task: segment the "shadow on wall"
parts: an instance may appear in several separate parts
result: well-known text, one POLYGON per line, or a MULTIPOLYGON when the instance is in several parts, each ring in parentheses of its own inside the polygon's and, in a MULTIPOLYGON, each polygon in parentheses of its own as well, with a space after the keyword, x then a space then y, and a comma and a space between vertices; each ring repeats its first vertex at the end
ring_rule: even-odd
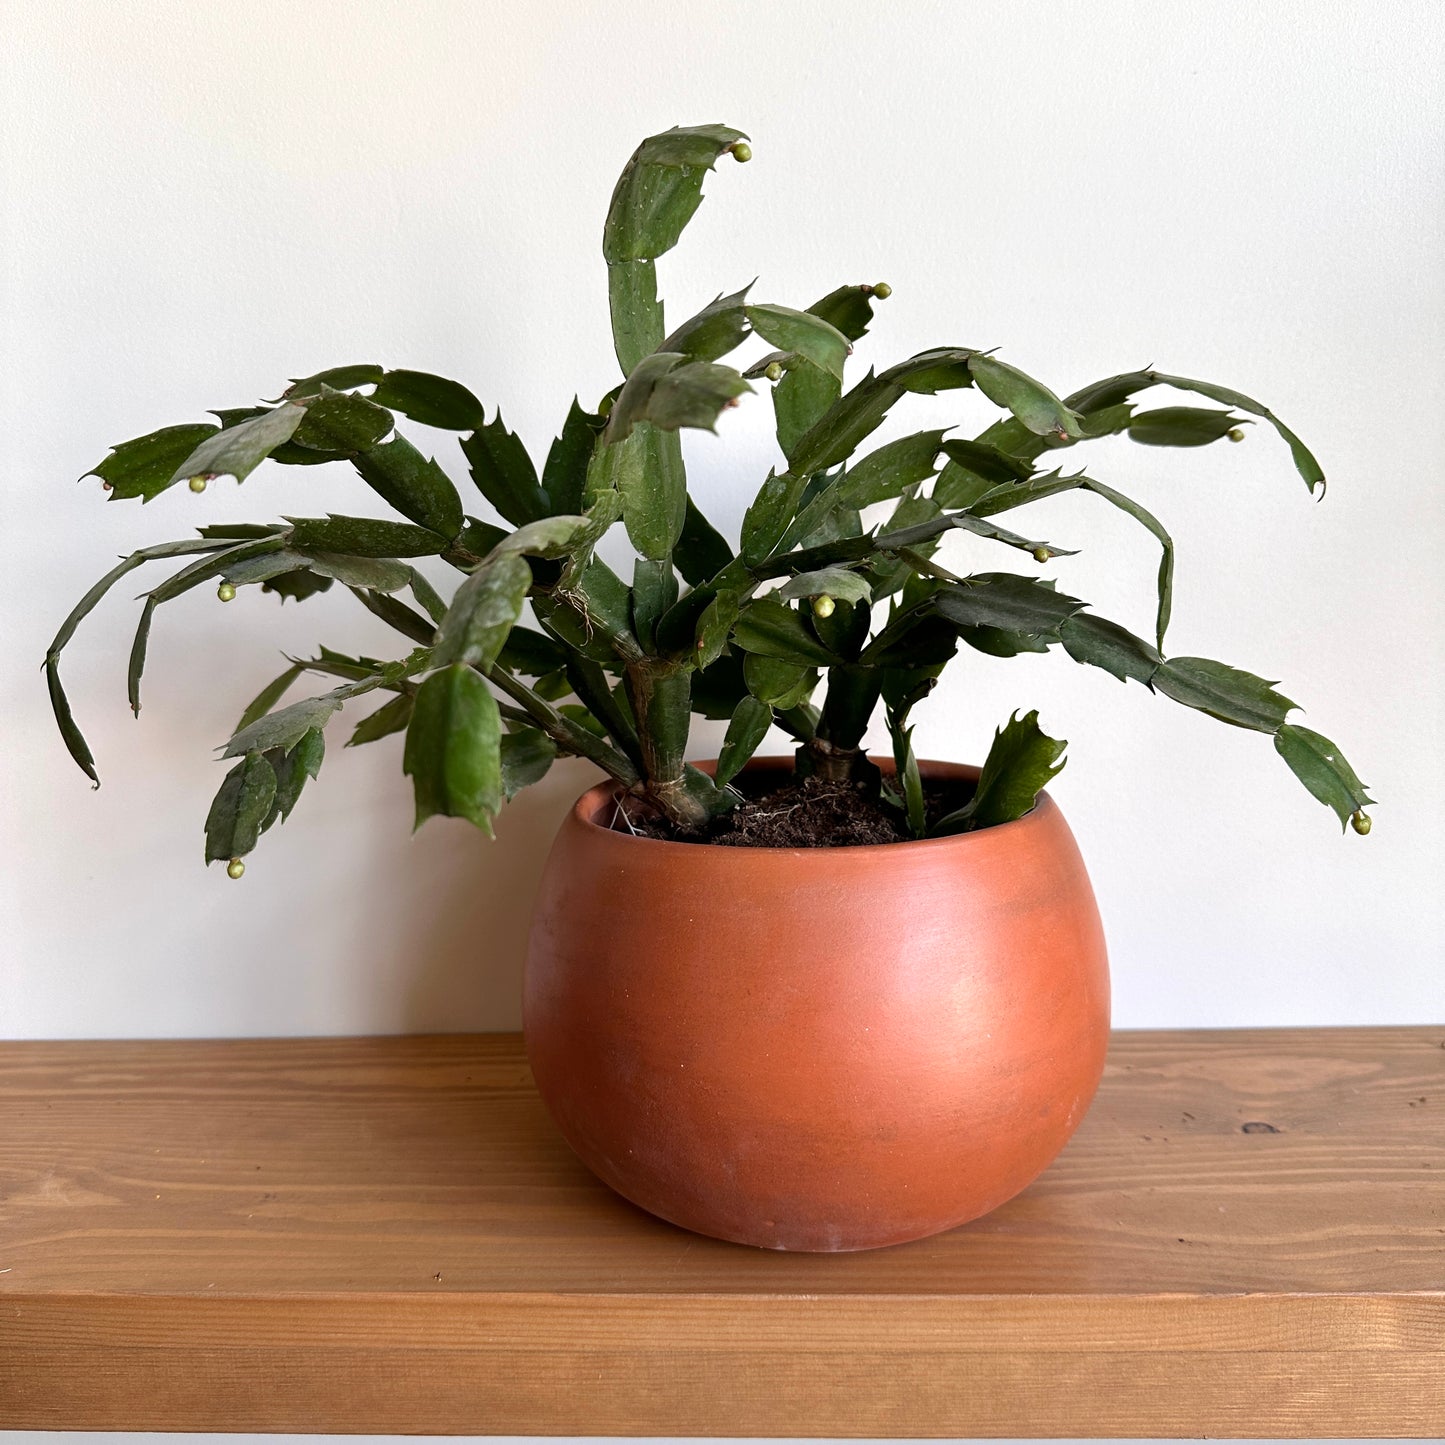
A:
MULTIPOLYGON (((464 821, 433 819, 410 840, 400 831, 397 842, 411 851, 405 867, 412 881, 404 915, 377 909, 377 925, 386 935, 373 946, 374 955, 395 960, 394 983, 401 990, 394 1027, 406 1033, 520 1030, 522 980, 530 918, 546 857, 561 821, 579 794, 600 778, 595 768, 576 759, 556 763, 543 781, 525 790, 501 812, 492 841, 464 821)), ((390 847, 376 853, 371 898, 384 899, 396 876, 390 847)))
MULTIPOLYGON (((522 982, 529 926, 544 864, 559 825, 580 794, 603 777, 596 767, 577 759, 557 762, 542 781, 524 790, 502 809, 492 841, 467 822, 443 818, 431 820, 412 837, 402 828, 377 829, 375 848, 367 846, 357 927, 363 932, 362 956, 371 960, 369 980, 350 974, 347 988, 367 988, 386 1013, 371 1027, 384 1032, 512 1031, 521 1029, 522 982), (408 880, 400 893, 397 878, 408 880)), ((407 816, 412 803, 411 782, 390 771, 383 786, 398 796, 375 800, 385 814, 407 816)), ((724 725, 698 720, 694 732, 696 756, 715 757, 724 725)))

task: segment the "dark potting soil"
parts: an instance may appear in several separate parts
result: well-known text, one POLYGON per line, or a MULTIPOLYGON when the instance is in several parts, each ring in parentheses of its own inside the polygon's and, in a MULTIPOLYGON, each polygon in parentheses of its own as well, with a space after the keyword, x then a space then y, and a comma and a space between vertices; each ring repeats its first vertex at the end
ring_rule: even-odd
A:
MULTIPOLYGON (((827 782, 816 777, 787 781, 783 786, 769 789, 770 775, 755 778, 745 774, 733 783, 745 796, 744 801, 705 830, 694 832, 681 830, 633 800, 626 800, 614 826, 648 837, 670 841, 756 848, 817 848, 873 845, 911 841, 901 810, 869 794, 867 786, 845 782, 827 782)), ((925 812, 931 821, 962 805, 968 794, 967 785, 925 783, 925 812)))

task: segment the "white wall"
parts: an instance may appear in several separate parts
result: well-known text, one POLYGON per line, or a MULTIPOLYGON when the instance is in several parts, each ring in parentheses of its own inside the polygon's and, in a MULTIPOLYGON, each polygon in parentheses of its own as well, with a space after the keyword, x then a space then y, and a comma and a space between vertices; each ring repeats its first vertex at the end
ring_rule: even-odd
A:
MULTIPOLYGON (((598 233, 614 175, 640 136, 675 123, 726 120, 754 136, 753 164, 721 166, 700 216, 661 270, 674 317, 758 274, 757 296, 804 304, 839 282, 887 279, 895 288, 858 360, 886 362, 933 343, 993 346, 1061 389, 1146 363, 1231 383, 1270 402, 1313 443, 1333 480, 1316 507, 1272 434, 1188 454, 1101 443, 1089 465, 1160 512, 1180 543, 1174 650, 1216 656, 1275 678, 1346 751, 1381 800, 1372 837, 1356 839, 1297 786, 1264 737, 1227 728, 1061 659, 960 660, 919 722, 924 754, 975 759, 1010 708, 1035 706, 1072 755, 1053 790, 1080 835, 1107 916, 1120 1025, 1408 1022, 1441 1017, 1442 366, 1441 8, 1431 0, 965 3, 519 4, 132 0, 12 1, 4 9, 3 634, 3 838, 0 1033, 10 1036, 312 1033, 513 1027, 527 907, 551 830, 588 770, 571 764, 511 808, 491 845, 460 823, 433 822, 413 840, 397 742, 333 756, 288 826, 265 840, 240 886, 201 866, 201 823, 220 774, 209 754, 285 649, 389 646, 383 627, 332 596, 296 607, 251 593, 224 609, 205 588, 159 614, 141 722, 123 701, 135 585, 105 604, 72 645, 65 672, 106 786, 91 794, 54 735, 37 665, 60 617, 115 555, 211 520, 375 509, 343 472, 266 468, 245 484, 107 507, 97 481, 72 481, 116 440, 261 396, 321 365, 370 359, 462 376, 543 451, 575 389, 591 403, 614 381, 598 233)), ((1044 534, 1083 553, 1056 566, 1062 586, 1147 629, 1154 552, 1123 520, 1078 497, 1038 511, 1044 534)), ((686 444, 698 491, 730 529, 773 456, 762 397, 686 444)), ((986 404, 970 394, 917 403, 900 426, 984 422, 986 404)), ((958 546, 959 565, 1009 565, 980 543, 958 546)))

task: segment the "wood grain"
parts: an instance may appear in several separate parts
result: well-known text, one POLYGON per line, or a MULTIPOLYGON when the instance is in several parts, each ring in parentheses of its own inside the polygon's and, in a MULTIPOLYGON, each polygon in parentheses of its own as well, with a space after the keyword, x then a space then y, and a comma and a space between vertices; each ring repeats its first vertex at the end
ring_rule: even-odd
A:
POLYGON ((1059 1162, 1020 1198, 975 1224, 919 1244, 853 1256, 772 1255, 688 1235, 637 1210, 596 1183, 567 1151, 539 1107, 516 1036, 177 1042, 0 1043, 0 1428, 879 1436, 1056 1435, 1445 1435, 1445 1028, 1117 1033, 1100 1099, 1059 1162))

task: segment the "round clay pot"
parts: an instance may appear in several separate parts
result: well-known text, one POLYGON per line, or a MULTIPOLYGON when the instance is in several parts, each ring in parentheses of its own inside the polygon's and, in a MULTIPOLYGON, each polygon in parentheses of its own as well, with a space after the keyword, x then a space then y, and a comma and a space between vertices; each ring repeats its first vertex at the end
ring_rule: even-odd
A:
MULTIPOLYGON (((734 848, 654 840, 611 829, 616 787, 606 782, 583 795, 563 824, 545 869, 530 939, 523 1013, 527 1051, 540 1095, 574 1151, 611 1188, 651 1213, 705 1235, 761 1247, 806 1251, 858 1250, 919 1239, 983 1215, 1024 1189, 1055 1157, 1081 1120, 1101 1078, 1110 1016, 1105 941, 1088 877, 1068 825, 1047 793, 1025 818, 970 834, 885 845, 820 849, 734 848)), ((975 779, 977 769, 926 762, 924 776, 975 779)))

